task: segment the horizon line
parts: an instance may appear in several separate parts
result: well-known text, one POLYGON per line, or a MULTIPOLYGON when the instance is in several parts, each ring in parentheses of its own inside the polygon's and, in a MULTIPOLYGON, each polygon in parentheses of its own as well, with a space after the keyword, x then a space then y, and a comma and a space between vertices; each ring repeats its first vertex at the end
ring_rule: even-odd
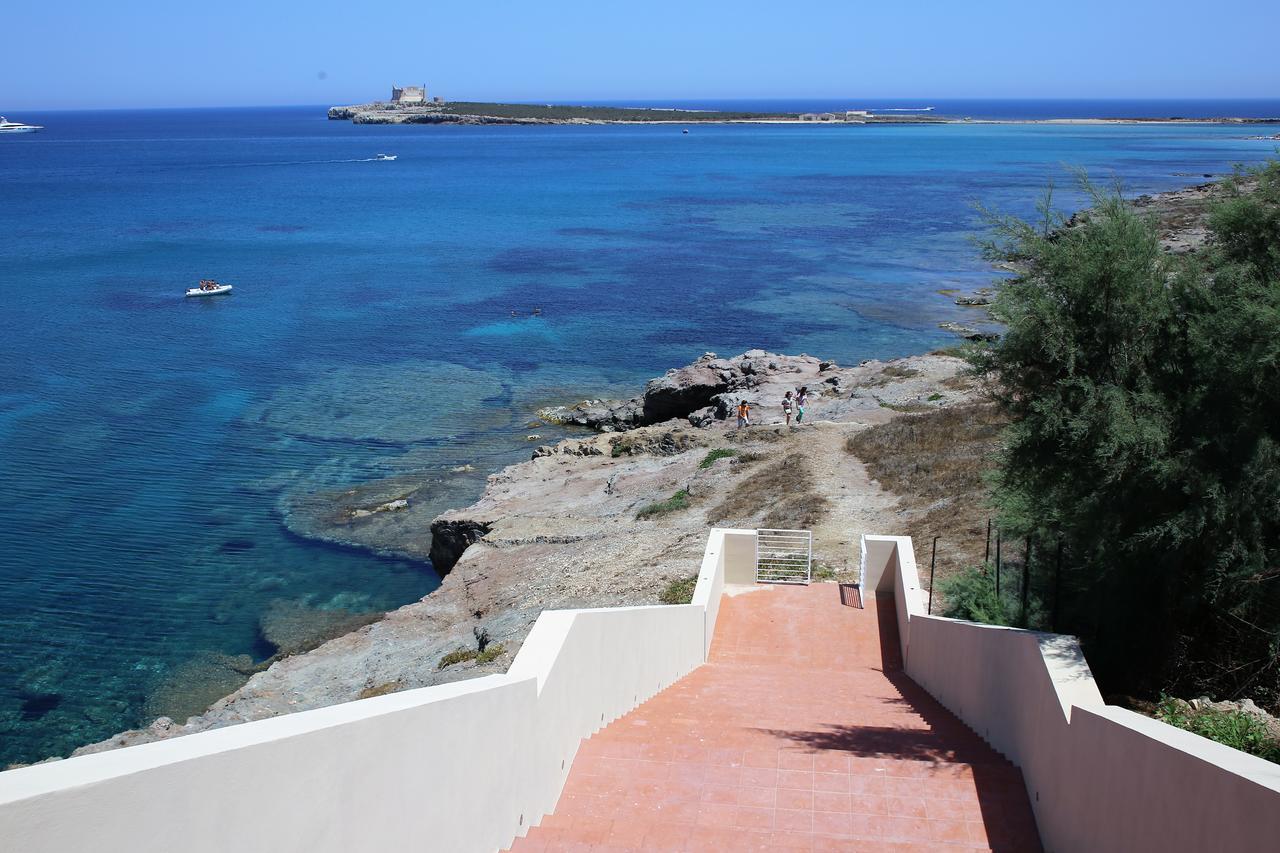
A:
MULTIPOLYGON (((1280 102, 1280 97, 1218 95, 1186 97, 1170 96, 1109 96, 1105 97, 1073 96, 1038 97, 1034 96, 954 96, 930 98, 923 96, 880 96, 862 97, 789 95, 785 96, 685 96, 670 98, 647 96, 625 97, 545 98, 519 98, 492 100, 474 100, 466 98, 446 99, 447 102, 534 104, 552 104, 560 106, 613 104, 622 105, 626 102, 661 103, 680 103, 706 101, 730 102, 791 101, 933 101, 939 103, 958 101, 1017 102, 1152 102, 1207 102, 1218 101, 1257 102, 1280 102)), ((231 109, 327 108, 336 104, 323 102, 291 102, 287 103, 255 104, 234 103, 195 105, 64 107, 19 107, 12 111, 51 112, 189 111, 231 109)), ((363 103, 377 103, 376 99, 363 103)))

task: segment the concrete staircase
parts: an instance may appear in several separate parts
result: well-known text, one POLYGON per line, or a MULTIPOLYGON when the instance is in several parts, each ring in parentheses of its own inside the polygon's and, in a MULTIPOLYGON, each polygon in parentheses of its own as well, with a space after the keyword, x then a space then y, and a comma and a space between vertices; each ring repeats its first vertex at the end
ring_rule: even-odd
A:
POLYGON ((933 850, 944 849, 1039 850, 1040 844, 1020 773, 902 673, 892 601, 868 602, 866 610, 842 606, 836 585, 818 584, 806 587, 764 587, 724 599, 710 662, 582 743, 556 810, 511 847, 512 853, 546 850, 933 850))

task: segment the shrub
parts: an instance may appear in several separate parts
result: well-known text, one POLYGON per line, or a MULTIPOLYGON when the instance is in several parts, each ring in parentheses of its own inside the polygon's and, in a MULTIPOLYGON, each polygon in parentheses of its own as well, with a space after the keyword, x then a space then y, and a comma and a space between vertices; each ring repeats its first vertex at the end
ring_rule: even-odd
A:
POLYGON ((942 616, 995 625, 1011 625, 1011 614, 1016 612, 1017 605, 1009 600, 1009 594, 1003 588, 998 598, 996 593, 994 569, 987 566, 973 566, 955 573, 939 581, 937 591, 943 601, 942 616))
POLYGON ((477 664, 486 664, 498 658, 505 651, 504 646, 500 643, 487 644, 485 650, 476 654, 475 660, 477 664))
POLYGON ((662 603, 671 605, 691 603, 698 576, 694 576, 672 580, 660 594, 659 599, 662 603))
POLYGON ((1236 749, 1280 764, 1280 743, 1271 737, 1264 722, 1256 716, 1240 710, 1221 710, 1213 708, 1194 710, 1185 702, 1163 695, 1156 709, 1156 717, 1162 721, 1236 749))
POLYGON ((459 648, 443 656, 439 661, 437 665, 437 671, 439 671, 459 663, 476 659, 481 654, 477 649, 465 648, 459 648))
POLYGON ((739 452, 735 449, 729 448, 719 448, 709 451, 699 464, 699 468, 704 469, 710 468, 717 460, 736 456, 739 452))
POLYGON ((644 519, 666 514, 688 508, 690 495, 687 490, 683 489, 676 492, 669 498, 663 501, 652 503, 642 508, 637 514, 637 519, 644 519))
POLYGON ((1175 257, 1162 250, 1157 222, 1138 213, 1119 194, 1085 186, 1094 204, 1088 215, 1068 224, 1045 199, 1037 224, 998 216, 985 255, 1023 271, 1000 286, 991 311, 1008 329, 997 344, 970 354, 976 368, 987 373, 1001 409, 1011 422, 993 484, 1003 530, 1010 535, 1064 543, 1062 629, 1082 636, 1095 672, 1110 693, 1152 694, 1161 689, 1234 696, 1246 687, 1271 705, 1279 701, 1280 587, 1280 386, 1280 161, 1219 189, 1208 216, 1209 242, 1203 251, 1175 257))

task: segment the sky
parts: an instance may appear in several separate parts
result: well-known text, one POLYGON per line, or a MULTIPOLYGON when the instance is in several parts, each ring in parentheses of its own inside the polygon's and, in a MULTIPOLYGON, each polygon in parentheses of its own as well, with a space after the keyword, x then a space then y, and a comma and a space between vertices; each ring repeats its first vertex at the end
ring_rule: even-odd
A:
POLYGON ((420 84, 448 99, 557 101, 764 98, 1280 98, 1276 35, 1280 30, 1280 1, 1222 0, 1211 5, 1189 0, 1074 0, 1068 3, 936 0, 699 0, 620 2, 605 0, 496 0, 461 2, 386 0, 364 4, 267 0, 205 3, 65 0, 6 0, 0 27, 0 110, 360 103, 388 96, 391 83, 420 84))

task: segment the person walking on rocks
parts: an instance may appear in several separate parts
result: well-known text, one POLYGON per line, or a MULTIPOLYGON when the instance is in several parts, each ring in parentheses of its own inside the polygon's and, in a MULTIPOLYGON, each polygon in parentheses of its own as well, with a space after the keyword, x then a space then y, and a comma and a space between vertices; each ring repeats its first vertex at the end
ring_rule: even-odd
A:
POLYGON ((796 423, 798 424, 802 422, 805 411, 805 407, 807 402, 808 394, 807 386, 803 386, 798 389, 795 399, 796 415, 796 423))
POLYGON ((794 402, 791 391, 787 391, 785 394, 781 404, 786 424, 789 426, 791 423, 794 402))
POLYGON ((750 427, 750 406, 744 398, 737 406, 737 422, 738 428, 750 427))

